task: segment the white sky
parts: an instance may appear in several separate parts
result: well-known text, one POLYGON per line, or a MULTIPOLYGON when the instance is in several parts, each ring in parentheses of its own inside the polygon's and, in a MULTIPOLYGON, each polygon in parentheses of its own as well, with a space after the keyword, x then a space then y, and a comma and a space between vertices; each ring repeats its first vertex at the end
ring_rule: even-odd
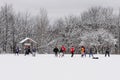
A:
POLYGON ((40 8, 45 8, 48 12, 48 16, 53 18, 66 16, 67 15, 72 15, 70 14, 76 15, 80 15, 80 13, 84 11, 93 6, 99 6, 110 7, 114 8, 115 12, 119 12, 118 11, 120 7, 120 0, 0 0, 0 6, 4 5, 5 3, 12 4, 15 11, 18 12, 29 12, 34 15, 36 15, 36 13, 38 13, 40 8))

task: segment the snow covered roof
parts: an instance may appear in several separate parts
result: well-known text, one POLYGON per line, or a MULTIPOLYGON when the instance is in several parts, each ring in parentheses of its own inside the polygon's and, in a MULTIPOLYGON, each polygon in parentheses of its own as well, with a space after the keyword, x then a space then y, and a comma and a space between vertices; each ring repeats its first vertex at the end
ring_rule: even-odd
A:
POLYGON ((23 43, 28 40, 30 40, 32 42, 37 43, 37 42, 30 38, 26 38, 24 39, 18 43, 23 43))

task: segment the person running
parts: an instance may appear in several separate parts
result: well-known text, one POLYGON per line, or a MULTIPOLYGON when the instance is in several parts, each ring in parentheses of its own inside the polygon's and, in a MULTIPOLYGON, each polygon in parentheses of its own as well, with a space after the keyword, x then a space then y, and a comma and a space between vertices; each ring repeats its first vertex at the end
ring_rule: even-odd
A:
POLYGON ((86 57, 85 51, 85 47, 83 45, 81 48, 81 57, 85 57, 84 56, 86 57))
POLYGON ((29 54, 28 49, 28 47, 25 47, 25 56, 29 54))
POLYGON ((63 52, 62 47, 60 50, 59 57, 63 57, 63 52))
POLYGON ((33 48, 32 51, 32 56, 34 56, 35 58, 36 54, 36 48, 33 48))
POLYGON ((66 49, 64 45, 62 45, 61 49, 62 55, 63 57, 66 51, 66 49))
POLYGON ((16 52, 15 52, 18 56, 19 54, 19 47, 16 47, 16 52))
POLYGON ((90 47, 89 57, 91 57, 92 56, 93 58, 93 47, 90 47))
POLYGON ((72 46, 70 50, 71 54, 71 57, 73 57, 75 50, 76 49, 72 46))
POLYGON ((58 56, 59 48, 58 50, 57 46, 53 49, 53 53, 54 51, 56 58, 58 56))
POLYGON ((110 57, 110 48, 108 46, 106 47, 105 58, 108 54, 108 57, 110 57))
POLYGON ((29 53, 33 54, 32 53, 30 46, 28 46, 28 54, 31 54, 29 53))

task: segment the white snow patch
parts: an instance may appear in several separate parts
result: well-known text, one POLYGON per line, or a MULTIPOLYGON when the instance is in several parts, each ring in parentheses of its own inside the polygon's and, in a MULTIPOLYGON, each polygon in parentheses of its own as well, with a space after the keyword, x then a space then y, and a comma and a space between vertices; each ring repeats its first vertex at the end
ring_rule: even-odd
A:
POLYGON ((65 55, 65 57, 59 58, 55 57, 52 53, 51 55, 47 54, 46 55, 42 54, 36 55, 36 57, 32 57, 31 55, 26 56, 22 55, 16 56, 12 54, 7 54, 5 55, 1 54, 0 57, 0 76, 1 74, 0 80, 120 80, 119 73, 120 75, 120 55, 111 55, 111 57, 107 58, 104 57, 104 55, 94 55, 99 57, 99 59, 92 59, 87 56, 86 58, 81 58, 81 56, 79 55, 75 55, 72 59, 70 56, 72 55, 65 55))

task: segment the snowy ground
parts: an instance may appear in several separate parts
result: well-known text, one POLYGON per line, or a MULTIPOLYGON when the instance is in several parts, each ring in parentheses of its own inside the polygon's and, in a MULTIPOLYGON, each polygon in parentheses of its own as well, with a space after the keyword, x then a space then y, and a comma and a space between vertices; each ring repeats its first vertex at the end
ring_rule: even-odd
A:
POLYGON ((0 80, 120 80, 120 55, 111 55, 111 57, 109 58, 105 58, 104 55, 95 55, 100 57, 98 58, 100 59, 92 59, 87 56, 86 58, 81 58, 80 55, 76 55, 72 58, 71 59, 70 55, 65 55, 65 57, 61 58, 57 58, 53 55, 45 54, 35 56, 37 57, 33 57, 30 55, 26 56, 22 55, 16 56, 12 54, 10 54, 2 55, 4 54, 0 55, 0 80))

